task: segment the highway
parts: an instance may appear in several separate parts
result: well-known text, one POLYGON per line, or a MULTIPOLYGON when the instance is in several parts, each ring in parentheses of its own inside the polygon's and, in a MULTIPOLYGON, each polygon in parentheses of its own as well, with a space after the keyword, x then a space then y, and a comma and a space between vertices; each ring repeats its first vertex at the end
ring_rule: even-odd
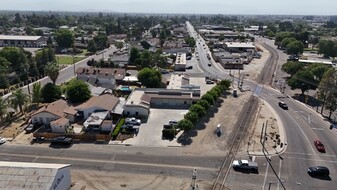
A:
MULTIPOLYGON (((284 126, 287 142, 287 148, 285 152, 279 155, 270 155, 271 165, 269 165, 264 156, 255 158, 255 161, 259 163, 259 174, 250 174, 248 179, 246 173, 235 172, 231 170, 225 186, 232 189, 269 189, 283 189, 271 168, 272 166, 286 189, 336 189, 337 185, 337 129, 329 130, 329 124, 318 114, 304 105, 288 97, 271 87, 274 77, 278 79, 284 75, 280 70, 281 66, 285 61, 287 56, 281 51, 276 49, 271 40, 260 38, 260 43, 270 52, 270 56, 257 81, 244 80, 244 84, 252 91, 254 95, 268 102, 274 109, 284 126), (312 178, 307 173, 307 168, 316 165, 327 166, 330 170, 330 178, 312 178), (315 139, 320 139, 327 149, 326 153, 319 153, 313 143, 315 139), (283 110, 278 105, 279 100, 288 103, 289 110, 283 110)), ((205 54, 209 53, 208 48, 203 48, 204 41, 197 38, 197 48, 200 59, 199 66, 204 72, 205 76, 210 75, 220 79, 224 79, 229 78, 228 74, 223 69, 219 69, 213 62, 211 67, 207 67, 208 61, 205 54)), ((196 36, 193 26, 187 23, 188 28, 193 31, 189 33, 196 36)))

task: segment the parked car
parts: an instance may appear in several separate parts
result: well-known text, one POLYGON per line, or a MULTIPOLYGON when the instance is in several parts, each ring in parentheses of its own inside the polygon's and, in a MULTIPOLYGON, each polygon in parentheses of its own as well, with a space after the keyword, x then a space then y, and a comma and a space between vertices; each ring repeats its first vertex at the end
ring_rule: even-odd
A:
POLYGON ((255 162, 250 162, 247 160, 234 160, 232 164, 234 170, 249 170, 253 171, 258 172, 258 164, 255 162))
POLYGON ((0 144, 2 144, 6 143, 6 139, 2 137, 0 137, 0 144))
POLYGON ((120 127, 123 129, 131 129, 135 126, 132 124, 124 124, 120 127))
POLYGON ((141 125, 139 124, 141 124, 141 120, 139 119, 137 119, 133 117, 131 118, 126 118, 125 120, 125 124, 141 125))
POLYGON ((26 133, 30 133, 33 132, 34 129, 34 125, 32 124, 30 124, 26 126, 25 129, 26 133))
POLYGON ((174 126, 172 125, 177 125, 178 123, 178 121, 174 120, 169 120, 169 125, 174 126))
POLYGON ((209 79, 207 79, 206 82, 206 84, 214 84, 214 81, 209 79))
POLYGON ((283 102, 280 102, 278 103, 280 107, 286 110, 288 109, 288 108, 287 104, 283 102))
POLYGON ((60 136, 55 138, 54 137, 51 141, 51 144, 66 145, 71 145, 73 143, 73 139, 71 138, 69 138, 64 136, 60 136))
POLYGON ((307 172, 310 176, 321 177, 325 176, 329 176, 330 173, 328 168, 324 166, 315 166, 313 167, 309 167, 307 171, 307 172))
POLYGON ((319 140, 315 140, 314 143, 315 146, 319 152, 325 152, 325 148, 321 141, 319 140))

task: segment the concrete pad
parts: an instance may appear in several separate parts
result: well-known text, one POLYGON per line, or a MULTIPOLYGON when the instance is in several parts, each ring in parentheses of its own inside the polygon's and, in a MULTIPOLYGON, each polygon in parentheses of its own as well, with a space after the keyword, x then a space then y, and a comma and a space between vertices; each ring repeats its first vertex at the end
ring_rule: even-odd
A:
POLYGON ((206 84, 205 77, 190 77, 190 84, 191 84, 195 85, 200 86, 201 94, 202 95, 204 94, 211 89, 217 84, 213 83, 215 84, 206 84))
POLYGON ((163 126, 164 124, 168 124, 169 120, 173 119, 178 121, 182 119, 187 112, 189 110, 181 109, 176 110, 174 109, 152 109, 151 108, 149 117, 147 123, 143 123, 140 125, 140 129, 138 135, 133 138, 125 140, 125 141, 118 143, 121 144, 137 146, 156 147, 180 146, 182 146, 180 144, 176 142, 177 137, 175 139, 171 141, 167 140, 162 140, 162 132, 163 126))

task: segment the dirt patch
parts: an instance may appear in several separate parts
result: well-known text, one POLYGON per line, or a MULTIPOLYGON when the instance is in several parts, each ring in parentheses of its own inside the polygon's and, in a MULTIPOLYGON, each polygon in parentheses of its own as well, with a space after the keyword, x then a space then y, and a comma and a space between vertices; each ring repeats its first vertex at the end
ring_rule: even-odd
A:
POLYGON ((0 136, 4 138, 14 138, 24 130, 23 128, 25 121, 26 123, 26 118, 25 116, 21 114, 16 114, 18 115, 15 115, 7 121, 2 122, 1 126, 0 127, 0 136))
MULTIPOLYGON (((76 170, 72 170, 71 173, 73 184, 72 190, 108 190, 112 189, 117 190, 130 190, 128 189, 139 190, 145 189, 148 190, 185 190, 190 188, 191 182, 191 178, 185 178, 163 175, 141 175, 126 173, 119 173, 99 171, 76 170)), ((197 180, 197 183, 200 190, 205 189, 209 189, 211 186, 211 182, 202 182, 197 180)))
POLYGON ((237 117, 240 113, 242 107, 248 100, 251 95, 251 92, 239 92, 238 97, 234 98, 233 96, 229 95, 225 98, 221 98, 220 105, 214 111, 209 113, 210 118, 205 120, 203 124, 199 124, 196 130, 190 132, 191 138, 190 136, 191 144, 183 147, 183 151, 187 154, 220 155, 218 154, 222 155, 226 153, 228 147, 226 143, 229 136, 237 119, 237 117), (216 128, 219 123, 221 126, 222 134, 219 138, 216 133, 216 128))

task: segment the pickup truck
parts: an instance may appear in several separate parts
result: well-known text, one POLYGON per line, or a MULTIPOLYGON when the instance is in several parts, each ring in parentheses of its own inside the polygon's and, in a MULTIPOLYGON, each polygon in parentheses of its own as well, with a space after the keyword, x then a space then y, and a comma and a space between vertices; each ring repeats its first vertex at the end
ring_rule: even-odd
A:
POLYGON ((247 160, 234 160, 232 164, 234 170, 249 170, 253 171, 258 172, 258 164, 255 162, 250 162, 247 160))

